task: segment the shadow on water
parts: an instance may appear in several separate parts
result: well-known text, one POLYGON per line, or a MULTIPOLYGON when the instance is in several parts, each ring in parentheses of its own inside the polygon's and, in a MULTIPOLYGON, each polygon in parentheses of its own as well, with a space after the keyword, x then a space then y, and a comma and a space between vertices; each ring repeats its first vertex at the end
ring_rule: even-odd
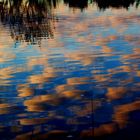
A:
MULTIPOLYGON (((0 3, 0 17, 1 21, 5 26, 9 25, 11 32, 11 37, 16 41, 14 42, 23 41, 29 42, 32 44, 36 44, 36 42, 39 46, 41 38, 53 38, 54 36, 55 24, 58 20, 53 11, 59 4, 59 3, 63 1, 63 0, 1 0, 0 3)), ((67 5, 71 8, 78 8, 82 10, 88 7, 88 4, 96 4, 100 10, 105 10, 105 9, 110 7, 119 8, 124 8, 128 9, 130 5, 136 4, 136 8, 139 4, 140 0, 126 0, 128 1, 120 0, 103 0, 105 1, 99 0, 77 0, 79 1, 71 0, 64 0, 64 2, 67 5)))

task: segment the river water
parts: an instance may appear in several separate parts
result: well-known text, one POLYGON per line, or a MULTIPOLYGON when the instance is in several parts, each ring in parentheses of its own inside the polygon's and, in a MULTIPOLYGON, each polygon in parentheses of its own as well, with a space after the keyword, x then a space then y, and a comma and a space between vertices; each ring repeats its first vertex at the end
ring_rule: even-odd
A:
POLYGON ((39 140, 43 139, 48 140, 81 140, 96 139, 100 138, 110 140, 117 140, 131 138, 136 139, 139 135, 140 125, 140 39, 140 15, 139 0, 128 0, 126 3, 122 0, 114 0, 114 3, 110 0, 98 0, 94 1, 82 0, 80 2, 72 0, 26 0, 22 0, 18 1, 14 0, 1 0, 0 3, 0 132, 1 140, 9 140, 13 139, 22 140, 39 140))

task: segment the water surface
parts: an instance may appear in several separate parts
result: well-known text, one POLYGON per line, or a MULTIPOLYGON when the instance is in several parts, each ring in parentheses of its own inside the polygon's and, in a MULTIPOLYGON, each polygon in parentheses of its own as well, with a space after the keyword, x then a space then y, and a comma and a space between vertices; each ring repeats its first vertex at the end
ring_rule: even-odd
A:
POLYGON ((104 2, 101 0, 83 0, 79 1, 69 0, 26 0, 15 1, 0 0, 0 135, 2 140, 21 139, 29 140, 52 139, 84 140, 101 138, 110 140, 118 139, 116 140, 131 138, 136 139, 136 136, 139 136, 140 122, 140 38, 140 15, 139 0, 129 0, 125 2, 122 0, 105 0, 104 2))

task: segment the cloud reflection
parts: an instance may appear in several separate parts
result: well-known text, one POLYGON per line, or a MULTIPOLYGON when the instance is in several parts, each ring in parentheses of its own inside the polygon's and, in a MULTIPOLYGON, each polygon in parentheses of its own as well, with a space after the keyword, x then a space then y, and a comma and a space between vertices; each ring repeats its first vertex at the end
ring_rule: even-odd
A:
POLYGON ((139 80, 140 76, 139 57, 140 46, 139 37, 139 14, 139 7, 137 10, 131 5, 135 2, 130 0, 126 2, 118 1, 104 3, 100 6, 101 2, 96 0, 96 5, 87 1, 78 2, 66 1, 43 1, 41 3, 30 1, 26 3, 22 1, 10 5, 5 1, 1 5, 3 9, 1 9, 1 17, 2 25, 0 25, 0 32, 4 37, 0 38, 0 114, 2 115, 1 130, 6 137, 5 131, 11 134, 8 139, 28 139, 32 137, 35 139, 48 139, 54 136, 59 136, 65 138, 73 137, 78 138, 90 138, 94 136, 98 137, 115 133, 119 133, 129 125, 130 117, 131 113, 139 110, 139 80), (99 12, 98 8, 110 8, 103 12, 99 12), (130 8, 130 12, 128 12, 121 7, 130 8), (36 44, 37 40, 41 45, 40 49, 36 44), (110 9, 111 6, 120 9, 110 9), (82 9, 83 13, 79 12, 78 8, 82 9), (75 132, 78 132, 78 136, 75 136, 75 132), (15 40, 11 40, 10 35, 15 40), (7 131, 7 127, 12 129, 7 131), (16 41, 16 47, 13 45, 16 41), (3 118, 4 114, 7 118, 3 118), (56 19, 57 15, 59 20, 56 19), (7 41, 4 40, 6 37, 7 41))

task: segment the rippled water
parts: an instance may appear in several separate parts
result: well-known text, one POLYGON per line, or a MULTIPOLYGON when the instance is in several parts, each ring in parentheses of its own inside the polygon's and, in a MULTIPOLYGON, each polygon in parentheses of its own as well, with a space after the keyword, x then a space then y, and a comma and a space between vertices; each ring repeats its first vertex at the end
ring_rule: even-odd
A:
POLYGON ((1 140, 9 140, 14 139, 21 140, 38 140, 42 139, 49 140, 64 140, 84 140, 96 138, 101 138, 111 140, 118 140, 130 137, 134 139, 139 135, 140 125, 140 31, 140 15, 139 0, 129 0, 125 2, 122 0, 106 0, 103 2, 100 0, 93 1, 83 0, 79 1, 67 0, 33 0, 22 1, 11 0, 13 1, 0 0, 0 92, 0 132, 1 140))

